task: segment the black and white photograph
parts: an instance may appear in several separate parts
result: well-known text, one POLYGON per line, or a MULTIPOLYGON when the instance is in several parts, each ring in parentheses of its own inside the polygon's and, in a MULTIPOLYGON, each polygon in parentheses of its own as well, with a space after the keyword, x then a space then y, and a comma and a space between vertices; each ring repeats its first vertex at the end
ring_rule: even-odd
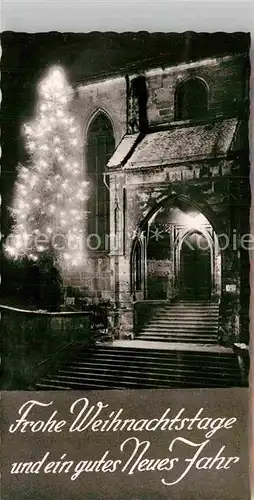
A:
POLYGON ((200 22, 201 4, 191 10, 197 21, 186 23, 191 2, 175 3, 166 17, 166 1, 121 3, 122 29, 116 1, 109 9, 108 2, 49 2, 53 14, 43 20, 45 2, 23 3, 22 11, 10 0, 10 16, 4 0, 5 31, 1 33, 1 275, 0 298, 1 332, 1 427, 2 435, 1 472, 3 500, 216 500, 250 500, 250 436, 248 432, 251 382, 250 285, 253 245, 251 209, 250 126, 251 42, 246 23, 240 22, 240 13, 247 4, 229 4, 228 14, 206 2, 204 23, 200 22), (149 28, 164 11, 161 27, 149 28), (239 21, 228 31, 234 13, 239 12, 239 21), (80 29, 74 33, 76 4, 80 29), (213 29, 212 9, 218 22, 213 29))
POLYGON ((5 31, 2 35, 2 138, 2 258, 0 303, 2 335, 2 390, 39 391, 109 389, 219 388, 247 387, 249 372, 249 255, 253 242, 250 231, 250 169, 248 127, 249 123, 250 37, 248 33, 202 33, 94 32, 83 34, 49 32, 33 34, 5 31))

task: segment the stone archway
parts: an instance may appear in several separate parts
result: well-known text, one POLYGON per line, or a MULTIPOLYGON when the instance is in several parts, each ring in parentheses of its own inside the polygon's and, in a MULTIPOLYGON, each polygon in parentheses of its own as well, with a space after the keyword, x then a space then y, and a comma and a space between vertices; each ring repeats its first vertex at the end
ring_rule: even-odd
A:
MULTIPOLYGON (((217 236, 212 225, 199 209, 184 200, 174 199, 173 203, 163 203, 147 217, 145 222, 141 227, 141 234, 146 236, 142 242, 142 267, 141 284, 138 278, 139 286, 132 288, 132 293, 138 292, 137 296, 141 299, 158 300, 170 300, 175 297, 189 297, 205 300, 219 301, 221 294, 221 254, 217 236), (192 250, 190 247, 192 238, 197 240, 192 250), (158 233, 158 241, 156 236, 158 233)), ((137 262, 134 258, 135 254, 135 245, 132 246, 131 273, 135 277, 135 269, 139 269, 137 262)), ((132 279, 133 285, 136 280, 132 279)))

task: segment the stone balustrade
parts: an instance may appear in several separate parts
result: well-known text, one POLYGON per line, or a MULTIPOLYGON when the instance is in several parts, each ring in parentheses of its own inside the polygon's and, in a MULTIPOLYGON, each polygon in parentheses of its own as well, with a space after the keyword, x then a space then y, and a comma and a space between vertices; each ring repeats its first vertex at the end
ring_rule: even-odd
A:
POLYGON ((88 311, 78 312, 50 312, 38 310, 34 311, 21 309, 0 305, 1 319, 2 373, 2 388, 6 390, 17 389, 21 389, 25 390, 33 387, 39 377, 47 371, 49 367, 57 363, 61 359, 65 359, 67 355, 70 356, 71 352, 81 345, 88 346, 93 342, 92 321, 92 312, 88 311))

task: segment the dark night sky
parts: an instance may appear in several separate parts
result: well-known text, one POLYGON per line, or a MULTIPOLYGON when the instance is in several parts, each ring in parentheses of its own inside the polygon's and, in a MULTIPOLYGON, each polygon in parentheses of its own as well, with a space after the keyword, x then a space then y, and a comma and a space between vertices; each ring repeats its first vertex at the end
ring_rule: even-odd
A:
MULTIPOLYGON (((32 117, 36 93, 36 85, 38 80, 44 72, 47 66, 56 63, 63 65, 67 70, 72 84, 109 73, 120 72, 124 74, 129 71, 136 70, 163 64, 167 65, 209 56, 248 51, 250 42, 249 34, 243 33, 221 33, 207 34, 187 32, 182 34, 173 33, 169 34, 163 33, 150 34, 146 32, 117 34, 93 32, 88 34, 59 33, 55 32, 34 34, 4 32, 1 37, 2 49, 2 76, 1 87, 3 95, 2 102, 1 118, 2 136, 1 140, 2 152, 2 181, 3 205, 9 204, 12 187, 15 177, 15 170, 18 162, 23 160, 24 155, 23 141, 20 136, 20 130, 21 124, 32 117)), ((3 226, 7 221, 3 209, 3 226)))

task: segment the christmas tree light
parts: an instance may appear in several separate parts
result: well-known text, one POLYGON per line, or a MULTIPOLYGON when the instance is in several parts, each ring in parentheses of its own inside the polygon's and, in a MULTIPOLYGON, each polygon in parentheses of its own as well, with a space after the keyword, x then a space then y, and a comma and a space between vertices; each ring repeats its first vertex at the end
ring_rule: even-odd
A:
POLYGON ((7 240, 5 248, 10 257, 16 259, 27 258, 35 261, 45 252, 51 251, 63 271, 78 266, 85 261, 83 229, 85 225, 83 220, 85 211, 84 203, 87 199, 88 189, 88 184, 83 177, 81 160, 82 138, 79 125, 69 109, 73 96, 73 91, 66 79, 63 69, 59 67, 53 67, 38 85, 38 103, 36 115, 32 122, 24 125, 23 130, 30 159, 29 163, 25 166, 19 165, 15 186, 13 203, 10 210, 14 219, 14 223, 11 234, 7 240))

